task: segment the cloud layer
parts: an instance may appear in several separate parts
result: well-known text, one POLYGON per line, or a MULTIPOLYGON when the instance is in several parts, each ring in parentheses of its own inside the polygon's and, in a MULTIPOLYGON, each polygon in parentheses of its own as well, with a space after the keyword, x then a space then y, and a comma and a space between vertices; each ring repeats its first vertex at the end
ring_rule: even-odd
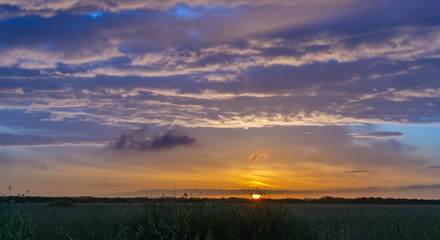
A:
POLYGON ((105 125, 130 127, 148 124, 163 126, 173 124, 190 127, 211 127, 244 128, 275 126, 324 125, 339 125, 365 123, 434 123, 440 120, 437 111, 440 87, 436 81, 440 50, 440 31, 436 23, 436 1, 413 2, 409 8, 393 2, 377 2, 366 8, 361 2, 356 3, 348 1, 338 4, 327 1, 258 2, 250 4, 226 2, 207 5, 200 1, 177 5, 173 2, 148 2, 148 7, 143 3, 135 1, 126 4, 99 2, 34 1, 30 4, 17 1, 3 7, 5 14, 20 14, 0 21, 0 30, 3 34, 0 44, 0 69, 1 95, 0 110, 44 114, 45 121, 87 121, 105 125), (307 14, 291 14, 292 9, 303 12, 310 10, 307 14), (386 9, 397 13, 390 17, 386 9), (47 14, 33 15, 36 10, 47 14), (235 22, 240 22, 240 29, 235 28, 235 22), (274 15, 280 19, 271 20, 274 15), (146 109, 141 112, 132 109, 146 109))
POLYGON ((87 173, 90 177, 127 170, 125 179, 95 179, 97 184, 129 182, 134 186, 139 180, 126 180, 132 176, 150 182, 144 175, 146 171, 164 186, 171 188, 176 184, 170 180, 177 176, 190 187, 221 177, 232 188, 262 184, 275 188, 285 187, 350 185, 364 188, 371 179, 395 186, 436 184, 439 149, 438 133, 440 97, 440 2, 432 0, 410 1, 351 1, 310 0, 286 1, 173 0, 85 1, 50 0, 0 1, 0 182, 17 180, 9 169, 16 168, 19 177, 32 170, 36 179, 49 179, 47 172, 87 173), (185 163, 185 172, 197 173, 197 179, 181 172, 185 163), (125 166, 116 159, 122 155, 126 156, 125 166), (197 143, 197 150, 183 148, 197 143), (145 171, 133 176, 136 167, 145 171), (115 151, 102 151, 103 145, 115 151), (182 129, 185 134, 169 129, 182 129))

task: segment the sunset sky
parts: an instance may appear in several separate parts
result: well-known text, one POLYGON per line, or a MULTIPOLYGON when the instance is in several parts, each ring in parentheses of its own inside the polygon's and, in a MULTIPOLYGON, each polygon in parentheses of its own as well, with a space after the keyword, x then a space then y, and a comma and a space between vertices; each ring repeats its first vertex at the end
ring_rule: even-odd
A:
POLYGON ((269 194, 301 198, 327 195, 349 197, 378 196, 440 199, 440 1, 414 0, 178 0, 0 0, 0 192, 8 196, 9 186, 13 195, 29 192, 32 196, 105 196, 152 195, 175 189, 205 191, 206 196, 211 189, 222 189, 222 194, 230 195, 259 187, 269 194))

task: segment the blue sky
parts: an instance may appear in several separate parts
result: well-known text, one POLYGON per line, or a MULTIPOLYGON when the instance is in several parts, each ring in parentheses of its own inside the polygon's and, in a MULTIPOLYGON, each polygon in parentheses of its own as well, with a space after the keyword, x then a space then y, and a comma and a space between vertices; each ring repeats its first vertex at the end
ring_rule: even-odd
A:
POLYGON ((41 195, 102 195, 150 189, 199 188, 245 189, 258 187, 275 190, 306 191, 345 194, 351 191, 356 195, 366 189, 379 189, 381 196, 390 189, 406 192, 404 196, 440 197, 425 192, 439 185, 440 121, 440 4, 436 1, 332 1, 328 0, 294 1, 226 1, 222 0, 206 1, 95 1, 89 2, 60 0, 0 1, 0 190, 12 185, 17 192, 31 191, 41 195))

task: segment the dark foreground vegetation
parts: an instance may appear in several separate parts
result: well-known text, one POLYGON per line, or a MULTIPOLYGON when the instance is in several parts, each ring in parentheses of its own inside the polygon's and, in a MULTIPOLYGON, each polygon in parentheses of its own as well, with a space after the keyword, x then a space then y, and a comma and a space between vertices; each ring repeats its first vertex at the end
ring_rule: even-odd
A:
POLYGON ((401 239, 440 239, 440 206, 438 201, 420 200, 363 198, 363 199, 343 199, 326 197, 321 199, 297 200, 293 199, 275 200, 265 199, 254 201, 243 199, 184 199, 166 198, 158 199, 136 198, 92 198, 86 197, 74 198, 12 197, 2 197, 0 204, 0 240, 7 239, 19 240, 24 239, 67 239, 88 239, 92 240, 107 239, 123 240, 148 239, 263 239, 382 239, 386 240, 401 239))
MULTIPOLYGON (((176 200, 190 202, 225 202, 244 203, 249 202, 249 199, 239 198, 192 198, 174 198, 170 197, 160 198, 136 197, 130 198, 125 198, 87 197, 89 196, 81 197, 42 197, 16 196, 4 197, 0 197, 0 203, 8 203, 12 202, 17 203, 52 203, 54 204, 62 202, 79 203, 137 203, 160 202, 175 202, 176 200)), ((353 198, 341 198, 326 196, 319 198, 293 199, 294 198, 284 199, 262 199, 263 201, 271 203, 312 203, 335 204, 377 204, 381 205, 388 204, 407 204, 405 205, 414 204, 431 204, 440 205, 440 200, 418 199, 407 199, 403 198, 399 199, 393 198, 375 198, 371 197, 353 198)))

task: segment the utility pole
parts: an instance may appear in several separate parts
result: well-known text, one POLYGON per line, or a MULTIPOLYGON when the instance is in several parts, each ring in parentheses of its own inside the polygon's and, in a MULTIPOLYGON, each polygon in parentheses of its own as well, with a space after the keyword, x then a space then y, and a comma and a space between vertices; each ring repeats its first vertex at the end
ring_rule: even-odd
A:
POLYGON ((11 196, 11 191, 12 187, 10 186, 8 186, 9 192, 9 196, 11 196))

